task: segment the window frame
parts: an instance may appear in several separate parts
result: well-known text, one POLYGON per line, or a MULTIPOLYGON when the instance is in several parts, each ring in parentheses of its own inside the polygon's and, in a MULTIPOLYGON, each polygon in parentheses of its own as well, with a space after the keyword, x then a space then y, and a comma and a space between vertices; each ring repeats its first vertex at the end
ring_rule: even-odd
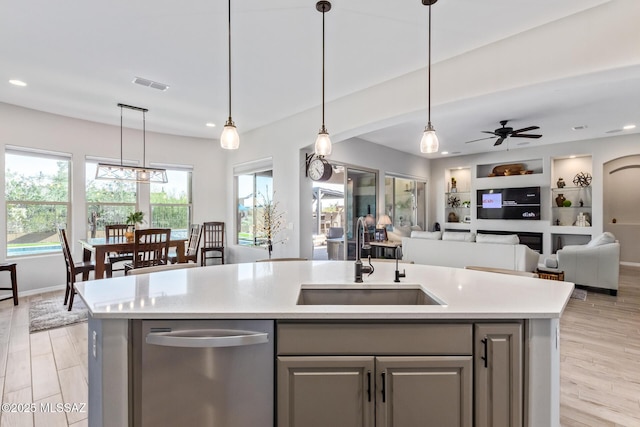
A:
MULTIPOLYGON (((84 168, 85 174, 84 178, 85 202, 85 213, 87 224, 87 238, 97 237, 97 223, 92 226, 90 207, 95 206, 108 208, 111 207, 127 207, 132 211, 139 210, 139 198, 141 193, 139 184, 135 183, 135 193, 134 202, 115 202, 89 201, 87 196, 88 176, 86 176, 87 164, 92 163, 96 165, 101 162, 118 163, 119 161, 114 161, 113 159, 109 159, 87 156, 84 162, 84 168)), ((125 161, 122 163, 129 165, 133 165, 137 163, 130 161, 125 161)), ((122 217, 121 224, 126 221, 125 217, 122 217)), ((95 181, 95 175, 93 179, 95 181)))
POLYGON ((260 200, 258 197, 258 187, 257 180, 261 177, 265 177, 267 172, 271 180, 270 185, 267 185, 268 193, 266 197, 273 201, 274 188, 273 161, 271 157, 263 159, 234 166, 233 170, 234 184, 234 225, 235 229, 234 238, 234 243, 240 246, 251 247, 260 246, 262 243, 257 236, 256 232, 260 210, 258 203, 260 200), (251 240, 241 239, 239 235, 246 234, 242 232, 242 218, 240 210, 239 176, 252 176, 252 201, 251 205, 252 225, 251 240))
MULTIPOLYGON (((72 170, 73 164, 71 154, 67 153, 36 149, 25 147, 6 145, 4 152, 5 156, 4 161, 4 187, 5 209, 5 255, 6 259, 13 259, 28 256, 42 256, 54 254, 61 251, 60 243, 57 239, 49 245, 50 249, 39 250, 35 251, 16 251, 16 253, 10 253, 9 232, 9 226, 10 222, 9 213, 11 206, 64 206, 66 210, 64 225, 59 222, 53 227, 67 226, 71 222, 72 206, 72 170), (27 200, 11 199, 7 197, 7 185, 10 181, 7 174, 8 166, 7 155, 11 155, 36 158, 41 159, 46 159, 58 162, 62 161, 67 163, 66 192, 66 201, 59 201, 45 200, 41 201, 27 200)), ((33 245, 43 247, 46 245, 33 245)))
POLYGON ((149 191, 149 224, 152 225, 154 220, 153 211, 155 206, 170 207, 186 207, 188 211, 187 224, 186 228, 184 231, 185 236, 188 237, 189 229, 193 221, 193 167, 180 165, 152 164, 151 167, 160 167, 165 169, 169 172, 184 172, 188 173, 187 197, 188 201, 187 203, 152 203, 151 198, 151 185, 164 185, 162 184, 150 184, 149 191))

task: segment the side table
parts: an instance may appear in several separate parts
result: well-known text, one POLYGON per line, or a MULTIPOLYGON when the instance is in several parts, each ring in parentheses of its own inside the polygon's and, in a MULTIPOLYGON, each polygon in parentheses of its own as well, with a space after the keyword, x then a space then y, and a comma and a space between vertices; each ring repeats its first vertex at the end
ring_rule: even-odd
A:
POLYGON ((538 268, 536 271, 539 276, 539 278, 543 279, 560 281, 564 281, 564 271, 556 270, 550 270, 542 269, 538 268))

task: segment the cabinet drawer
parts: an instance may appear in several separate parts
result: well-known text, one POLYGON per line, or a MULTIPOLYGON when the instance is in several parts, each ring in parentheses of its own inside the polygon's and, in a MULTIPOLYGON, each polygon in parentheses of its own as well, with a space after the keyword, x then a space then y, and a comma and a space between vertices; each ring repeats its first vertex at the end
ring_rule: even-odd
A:
POLYGON ((277 349, 278 355, 366 355, 370 354, 383 355, 472 355, 472 324, 430 324, 408 323, 369 323, 278 323, 277 349))

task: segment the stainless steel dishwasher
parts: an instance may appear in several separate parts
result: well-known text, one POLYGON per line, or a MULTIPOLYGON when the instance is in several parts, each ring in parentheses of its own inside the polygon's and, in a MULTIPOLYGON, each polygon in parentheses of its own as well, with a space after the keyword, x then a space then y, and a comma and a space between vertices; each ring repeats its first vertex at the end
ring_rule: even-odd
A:
POLYGON ((274 322, 267 320, 134 320, 131 324, 132 340, 131 353, 132 361, 133 425, 142 427, 177 426, 246 427, 273 427, 274 420, 274 322))

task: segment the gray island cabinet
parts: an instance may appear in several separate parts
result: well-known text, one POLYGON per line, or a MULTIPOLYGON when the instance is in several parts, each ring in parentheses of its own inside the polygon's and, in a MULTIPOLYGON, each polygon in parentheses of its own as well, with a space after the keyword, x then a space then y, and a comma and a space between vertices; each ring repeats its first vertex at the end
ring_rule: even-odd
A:
MULTIPOLYGON (((77 290, 91 311, 89 326, 89 425, 93 427, 146 425, 140 415, 140 371, 135 359, 155 337, 142 344, 138 323, 159 320, 196 324, 215 322, 252 326, 247 334, 270 341, 261 361, 257 363, 258 345, 246 347, 247 367, 265 366, 257 372, 273 382, 262 391, 242 388, 249 381, 245 375, 233 376, 233 369, 242 371, 239 361, 217 370, 214 363, 225 358, 208 349, 195 358, 191 348, 180 349, 164 363, 151 354, 156 371, 176 372, 186 368, 194 381, 201 377, 214 382, 229 381, 229 393, 210 392, 200 387, 197 398, 203 402, 202 414, 227 414, 223 425, 235 425, 242 408, 264 407, 266 415, 254 427, 375 426, 401 427, 422 426, 559 426, 559 319, 574 286, 569 283, 426 265, 406 265, 406 283, 394 284, 394 264, 378 262, 374 275, 365 279, 365 284, 353 284, 353 262, 299 262, 242 264, 180 270, 80 283, 77 290), (381 295, 390 289, 399 294, 426 293, 419 302, 366 300, 368 305, 355 304, 351 296, 381 295), (303 298, 301 288, 312 287, 309 298, 324 288, 341 295, 330 304, 303 298), (191 363, 179 363, 185 353, 203 365, 200 375, 191 363), (241 390, 231 398, 232 390, 241 390)), ((191 387, 176 377, 175 386, 152 390, 169 403, 173 392, 189 397, 191 387)), ((172 334, 160 327, 153 334, 172 334)))

